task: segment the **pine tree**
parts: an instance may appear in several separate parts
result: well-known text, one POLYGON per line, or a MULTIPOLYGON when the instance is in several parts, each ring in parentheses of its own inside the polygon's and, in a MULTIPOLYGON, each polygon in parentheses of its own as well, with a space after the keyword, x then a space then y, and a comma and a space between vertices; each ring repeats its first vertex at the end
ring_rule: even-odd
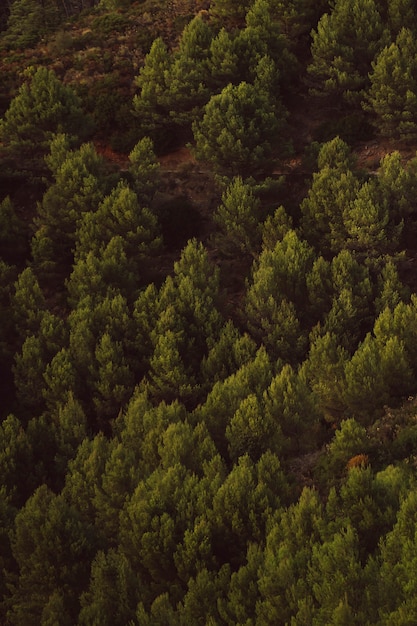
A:
POLYGON ((63 132, 81 139, 89 132, 85 114, 82 109, 80 100, 71 87, 62 84, 53 71, 43 67, 37 69, 27 68, 25 75, 25 80, 0 122, 0 137, 19 164, 19 167, 30 166, 32 170, 44 172, 43 158, 48 149, 48 145, 54 134, 63 132))
POLYGON ((238 85, 230 84, 218 94, 213 96, 204 108, 204 114, 201 121, 192 125, 196 144, 196 154, 199 159, 210 162, 218 170, 227 174, 246 176, 268 168, 273 155, 272 144, 277 139, 285 124, 285 113, 280 104, 272 101, 269 94, 246 82, 242 82, 238 85))
MULTIPOLYGON (((51 153, 57 158, 57 162, 52 165, 55 171, 54 176, 55 180, 45 193, 41 202, 38 206, 38 214, 35 219, 37 229, 32 240, 32 253, 34 260, 34 264, 38 271, 50 280, 65 277, 69 273, 74 257, 75 234, 82 217, 83 213, 96 209, 103 197, 104 190, 103 169, 103 159, 97 155, 93 144, 83 144, 80 149, 68 152, 64 160, 60 148, 51 153)), ((59 145, 62 140, 58 139, 59 145)))
POLYGON ((199 114, 202 106, 206 104, 210 97, 210 92, 208 86, 210 72, 208 54, 212 37, 212 32, 208 23, 198 15, 188 23, 182 32, 177 52, 173 54, 172 64, 167 75, 168 92, 167 96, 170 103, 170 115, 175 122, 181 126, 190 124, 199 114))
POLYGON ((302 221, 303 231, 308 241, 326 255, 330 252, 338 252, 346 246, 347 233, 344 218, 345 213, 356 198, 359 187, 359 182, 353 170, 353 165, 350 150, 346 143, 338 137, 322 146, 318 159, 318 172, 313 174, 313 180, 307 196, 301 203, 302 221))
POLYGON ((366 96, 366 108, 372 112, 374 118, 373 122, 381 136, 405 139, 414 139, 417 135, 417 48, 412 31, 404 27, 399 33, 395 41, 381 51, 372 64, 372 71, 369 76, 371 84, 366 96))
POLYGON ((222 196, 222 202, 215 212, 213 217, 221 232, 215 235, 215 242, 222 252, 228 255, 242 254, 255 256, 259 247, 261 214, 260 207, 260 202, 254 195, 250 186, 244 183, 241 177, 235 177, 222 196))
POLYGON ((154 141, 156 146, 166 144, 167 138, 163 136, 172 125, 169 115, 168 82, 169 73, 172 65, 172 59, 163 40, 159 37, 153 42, 149 52, 146 56, 144 64, 139 73, 135 82, 140 91, 133 99, 133 110, 138 122, 139 131, 142 136, 149 136, 154 141))
POLYGON ((360 103, 363 91, 369 84, 368 74, 371 68, 371 63, 376 55, 386 44, 389 36, 380 15, 379 8, 375 0, 336 0, 330 12, 323 15, 317 25, 317 29, 312 31, 313 42, 311 47, 312 61, 308 68, 309 73, 316 79, 316 85, 314 92, 318 94, 329 96, 335 101, 342 99, 349 103, 360 103))

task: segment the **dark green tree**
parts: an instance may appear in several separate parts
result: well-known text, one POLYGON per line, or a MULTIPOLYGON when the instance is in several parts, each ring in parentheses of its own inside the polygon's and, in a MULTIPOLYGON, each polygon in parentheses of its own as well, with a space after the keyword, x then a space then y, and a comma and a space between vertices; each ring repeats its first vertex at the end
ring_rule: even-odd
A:
POLYGON ((181 126, 188 125, 199 115, 201 108, 210 99, 210 91, 208 85, 210 75, 208 54, 212 37, 212 32, 208 22, 197 15, 185 27, 181 35, 178 50, 174 53, 170 69, 167 75, 168 91, 168 96, 170 103, 170 115, 176 124, 181 126))
POLYGON ((88 590, 83 592, 81 599, 81 608, 78 623, 83 626, 91 626, 99 623, 105 626, 124 626, 134 619, 138 600, 137 580, 126 557, 115 550, 111 549, 107 552, 99 551, 92 564, 90 582, 88 590))
POLYGON ((137 195, 126 182, 122 181, 102 201, 99 206, 93 208, 80 217, 76 234, 76 245, 75 256, 76 260, 84 258, 91 252, 97 253, 101 250, 116 236, 123 238, 123 245, 126 255, 132 266, 132 271, 139 272, 141 261, 154 250, 158 249, 160 242, 158 238, 156 216, 148 209, 140 205, 137 195))
POLYGON ((129 155, 129 172, 132 178, 131 185, 132 189, 137 195, 140 206, 148 206, 158 188, 160 181, 160 164, 155 154, 153 141, 148 137, 143 137, 140 141, 136 143, 129 155))
POLYGON ((417 158, 410 159, 406 164, 403 163, 401 155, 397 150, 386 155, 381 159, 377 182, 377 188, 382 200, 387 201, 390 207, 390 216, 394 223, 398 224, 402 219, 406 219, 414 214, 414 199, 417 188, 417 158))
POLYGON ((62 593, 64 614, 60 617, 64 623, 70 620, 75 623, 79 609, 78 596, 88 582, 88 578, 86 565, 91 561, 94 551, 94 545, 92 533, 82 522, 76 510, 67 504, 62 496, 56 496, 45 486, 41 486, 29 499, 16 517, 12 546, 13 554, 18 566, 18 578, 13 586, 8 617, 12 624, 29 626, 42 623, 43 612, 49 604, 52 594, 62 593))
POLYGON ((32 46, 37 43, 41 37, 46 35, 52 31, 60 23, 62 16, 58 3, 53 0, 47 0, 43 3, 38 0, 14 0, 10 5, 10 12, 7 22, 7 31, 4 36, 4 41, 9 47, 18 48, 24 48, 32 46))
POLYGON ((347 235, 344 220, 345 213, 356 198, 359 187, 359 182, 353 170, 353 164, 350 149, 346 143, 337 136, 331 141, 326 143, 321 147, 318 158, 318 172, 313 174, 313 180, 307 196, 301 203, 302 221, 303 232, 308 241, 315 246, 324 254, 329 254, 330 251, 337 252, 345 247, 347 235))
POLYGON ((244 399, 253 394, 260 398, 269 385, 273 376, 272 365, 265 348, 261 347, 254 357, 244 363, 238 370, 223 381, 217 381, 208 395, 205 403, 201 406, 196 408, 193 419, 204 422, 217 447, 225 458, 227 457, 228 443, 225 437, 226 428, 244 399))
POLYGON ((14 98, 0 123, 0 137, 6 148, 19 165, 19 169, 29 166, 34 174, 37 170, 44 171, 43 158, 47 152, 50 141, 55 133, 67 133, 71 136, 83 139, 89 131, 87 119, 82 109, 80 100, 72 88, 62 83, 57 77, 53 71, 43 67, 36 68, 31 67, 26 70, 25 80, 14 98))
POLYGON ((252 284, 248 287, 246 302, 246 311, 248 327, 257 341, 263 342, 274 355, 292 363, 297 362, 303 352, 305 345, 301 324, 306 313, 305 304, 307 293, 306 277, 312 266, 314 259, 314 253, 311 247, 292 230, 287 233, 282 241, 278 241, 273 250, 264 249, 255 264, 252 274, 252 284))
POLYGON ((347 233, 346 245, 355 252, 365 254, 368 258, 396 252, 398 248, 401 234, 403 227, 403 221, 395 225, 390 219, 390 208, 387 201, 379 200, 376 190, 376 185, 366 181, 360 188, 355 199, 344 215, 344 222, 347 233))
POLYGON ((298 619, 303 623, 312 623, 312 603, 306 578, 306 572, 310 562, 313 548, 319 541, 323 515, 322 504, 317 492, 312 489, 304 488, 297 502, 278 515, 271 525, 268 531, 264 556, 264 562, 260 569, 258 582, 260 597, 256 607, 256 622, 261 626, 267 626, 271 623, 284 624, 289 622, 291 618, 298 619))
POLYGON ((64 158, 62 141, 59 136, 52 146, 51 158, 53 156, 54 163, 48 162, 53 168, 55 180, 45 193, 41 202, 38 206, 38 214, 35 219, 36 231, 32 241, 32 253, 35 267, 46 277, 50 280, 65 277, 69 272, 73 262, 76 231, 84 213, 97 209, 104 195, 103 161, 92 144, 83 144, 80 149, 67 152, 64 158))
POLYGON ((415 3, 411 0, 388 0, 387 5, 388 22, 392 38, 394 39, 403 28, 411 29, 413 31, 417 25, 417 17, 415 3))
POLYGON ((414 384, 414 377, 409 363, 404 345, 397 337, 393 336, 383 343, 374 339, 368 334, 364 341, 347 364, 345 368, 346 383, 345 400, 352 414, 367 423, 379 413, 385 404, 392 404, 409 395, 412 391, 414 384))
POLYGON ((153 43, 149 52, 146 56, 144 64, 140 70, 135 82, 140 91, 133 99, 133 110, 138 122, 138 129, 141 135, 151 137, 157 146, 166 144, 168 140, 164 136, 168 129, 171 130, 172 122, 169 115, 168 82, 169 74, 172 64, 172 58, 162 38, 156 38, 153 43))
POLYGON ((414 33, 408 28, 404 28, 399 32, 395 41, 381 51, 372 64, 372 71, 370 75, 370 87, 366 94, 364 107, 372 112, 373 123, 381 136, 393 138, 413 140, 417 135, 417 47, 414 37, 414 33))
POLYGON ((253 2, 253 0, 246 0, 238 5, 231 0, 214 0, 210 8, 212 14, 222 22, 225 20, 230 27, 242 25, 247 11, 253 2))
POLYGON ((7 498, 8 502, 18 507, 22 506, 27 498, 30 494, 35 485, 33 478, 29 470, 31 468, 33 455, 32 447, 26 432, 18 418, 11 414, 2 421, 0 428, 0 468, 2 487, 3 491, 2 498, 7 498))
MULTIPOLYGON (((193 128, 197 158, 212 163, 216 169, 227 174, 247 176, 269 168, 273 158, 273 144, 278 141, 285 125, 285 112, 279 102, 273 101, 268 93, 249 83, 242 82, 238 85, 230 84, 219 94, 213 96, 205 107, 202 120, 193 124, 193 128)), ((286 151, 281 142, 281 154, 286 151)))
POLYGON ((28 267, 20 273, 15 284, 15 291, 12 301, 15 323, 17 332, 22 342, 27 337, 38 333, 43 316, 46 309, 46 301, 36 276, 32 269, 28 267))
POLYGON ((318 607, 314 612, 316 623, 340 624, 341 605, 345 607, 345 613, 350 610, 350 614, 355 617, 352 623, 359 626, 366 617, 361 612, 361 605, 366 584, 366 580, 360 560, 359 543, 357 534, 351 525, 347 525, 332 537, 320 544, 313 545, 311 563, 308 570, 308 577, 313 597, 318 607), (340 622, 335 621, 336 617, 340 622))
POLYGON ((254 194, 250 185, 244 183, 241 177, 235 177, 222 196, 222 202, 214 213, 213 218, 220 230, 215 236, 215 242, 222 252, 228 255, 242 254, 255 256, 259 248, 260 241, 261 219, 260 201, 254 194))
POLYGON ((298 373, 289 365, 285 365, 279 373, 274 377, 264 395, 264 420, 269 428, 269 441, 272 449, 280 458, 286 455, 307 453, 315 448, 319 435, 319 423, 320 415, 315 397, 308 385, 304 376, 298 373), (277 442, 278 446, 273 445, 277 442))
POLYGON ((337 336, 328 332, 324 335, 312 337, 309 354, 301 370, 312 390, 324 419, 330 423, 338 422, 344 416, 345 404, 343 399, 345 368, 349 356, 346 350, 338 344, 337 336))
POLYGON ((380 14, 379 5, 373 0, 336 0, 329 13, 325 13, 318 22, 317 29, 312 31, 312 44, 311 48, 312 58, 308 70, 316 82, 315 93, 321 95, 330 96, 335 103, 340 103, 343 99, 346 103, 358 105, 362 99, 363 91, 369 84, 368 74, 375 56, 388 42, 389 35, 380 14))

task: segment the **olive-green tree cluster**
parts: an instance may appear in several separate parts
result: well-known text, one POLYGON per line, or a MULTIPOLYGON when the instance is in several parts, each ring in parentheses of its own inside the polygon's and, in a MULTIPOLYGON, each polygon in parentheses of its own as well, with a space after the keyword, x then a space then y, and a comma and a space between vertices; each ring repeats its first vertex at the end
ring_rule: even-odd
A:
MULTIPOLYGON (((280 94, 292 71, 284 66, 299 49, 295 40, 321 19, 312 40, 316 64, 320 38, 330 23, 347 57, 332 59, 342 72, 355 68, 345 96, 363 92, 380 23, 396 38, 404 50, 412 42, 402 23, 405 14, 413 31, 413 4, 405 0, 380 3, 339 0, 333 5, 302 0, 284 3, 260 0, 241 5, 220 0, 186 27, 177 48, 170 52, 158 38, 140 71, 137 114, 153 135, 193 127, 201 155, 230 177, 212 217, 218 233, 189 240, 181 249, 163 247, 154 208, 166 186, 150 136, 138 141, 120 171, 108 167, 91 144, 73 145, 63 119, 41 127, 38 136, 49 169, 36 210, 30 256, 28 242, 31 233, 17 193, 0 197, 0 356, 2 401, 0 431, 0 623, 15 625, 54 625, 281 624, 411 624, 415 619, 416 481, 417 299, 410 259, 400 253, 415 232, 417 175, 416 158, 405 164, 398 151, 384 156, 374 177, 359 170, 348 145, 338 137, 320 146, 315 172, 299 208, 290 186, 264 189, 262 175, 279 153, 285 115, 280 94), (228 276, 231 267, 248 276, 228 276)), ((399 72, 397 96, 402 99, 407 81, 399 72)), ((49 73, 42 82, 63 93, 49 73)))

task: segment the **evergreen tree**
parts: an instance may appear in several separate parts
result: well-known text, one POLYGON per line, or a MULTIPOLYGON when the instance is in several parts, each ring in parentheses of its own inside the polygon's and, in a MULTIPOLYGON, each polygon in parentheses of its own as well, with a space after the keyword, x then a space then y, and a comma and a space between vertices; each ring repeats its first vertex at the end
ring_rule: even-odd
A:
POLYGON ((400 281, 397 268, 394 262, 389 260, 384 265, 378 278, 378 295, 375 301, 375 309, 378 316, 383 310, 388 307, 392 312, 400 302, 408 302, 409 298, 409 289, 400 281))
POLYGON ((390 209, 390 215, 393 222, 397 224, 402 220, 414 214, 414 199, 417 188, 417 159, 413 158, 405 164, 402 162, 402 158, 398 150, 386 155, 381 159, 380 168, 378 172, 377 187, 377 191, 380 195, 379 201, 384 201, 388 202, 390 209))
POLYGON ((148 136, 154 140, 156 146, 167 144, 165 133, 173 125, 169 115, 168 82, 169 74, 172 64, 172 59, 162 38, 158 37, 153 43, 135 82, 140 91, 133 99, 133 110, 138 122, 139 131, 142 136, 148 136))
POLYGON ((415 491, 411 490, 408 494, 405 494, 398 513, 396 522, 391 532, 387 534, 381 545, 381 570, 380 568, 378 594, 381 598, 378 611, 380 619, 396 625, 412 620, 415 609, 415 582, 416 578, 415 539, 415 527, 417 499, 415 491))
POLYGON ((60 22, 63 16, 60 12, 58 3, 53 0, 47 0, 43 3, 38 0, 14 0, 10 5, 10 12, 7 22, 7 31, 4 37, 5 42, 11 47, 16 48, 24 48, 32 46, 37 43, 41 37, 46 35, 52 31, 60 22))
MULTIPOLYGON (((103 159, 97 155, 93 144, 83 144, 80 149, 68 152, 64 160, 60 147, 51 154, 57 157, 57 162, 53 165, 55 181, 48 189, 44 195, 42 201, 38 206, 38 214, 35 220, 37 229, 32 240, 32 251, 35 267, 50 280, 68 274, 73 261, 74 255, 75 234, 82 217, 83 213, 96 209, 103 197, 103 159)), ((59 145, 62 140, 58 139, 59 145)))
POLYGON ((301 203, 302 221, 303 231, 307 240, 324 254, 331 252, 337 252, 344 248, 347 236, 346 227, 344 223, 344 216, 351 204, 355 200, 359 187, 359 183, 353 169, 353 165, 349 147, 341 138, 337 137, 331 141, 324 144, 320 150, 318 160, 318 172, 314 173, 312 183, 307 196, 301 203))
POLYGON ((368 76, 374 56, 386 45, 389 36, 381 17, 378 4, 373 0, 336 0, 330 12, 323 15, 317 25, 317 29, 312 31, 313 42, 311 47, 312 61, 308 68, 309 73, 315 78, 317 87, 313 91, 318 94, 329 96, 335 101, 342 99, 349 103, 356 103, 360 102, 363 91, 369 84, 368 76))
POLYGON ((158 188, 160 180, 160 165, 155 154, 153 141, 148 137, 143 137, 134 147, 129 155, 129 172, 132 178, 131 185, 132 189, 137 195, 140 206, 148 206, 158 188))
POLYGON ((212 31, 207 21, 196 15, 185 27, 181 35, 178 51, 174 53, 169 73, 167 74, 168 94, 170 105, 170 115, 174 121, 181 126, 191 123, 199 114, 201 107, 210 99, 210 92, 207 84, 209 80, 209 66, 208 53, 212 37, 212 31))
POLYGON ((269 435, 268 439, 273 450, 275 442, 280 443, 275 452, 281 457, 287 454, 299 454, 310 451, 316 446, 319 429, 319 414, 314 396, 306 383, 304 376, 298 374, 289 365, 285 365, 279 374, 274 377, 270 385, 264 394, 264 421, 269 427, 269 435))
POLYGON ((230 83, 236 83, 240 76, 240 66, 239 51, 236 45, 236 37, 223 26, 216 35, 212 39, 210 45, 209 63, 210 71, 210 82, 211 86, 219 90, 223 88, 230 83))
POLYGON ((285 208, 281 205, 272 214, 267 217, 262 226, 262 242, 263 248, 274 249, 277 242, 282 240, 289 231, 294 230, 292 217, 286 212, 285 208))
POLYGON ((157 249, 160 243, 157 237, 157 222, 156 218, 149 209, 142 207, 139 203, 137 194, 122 180, 102 201, 100 205, 80 216, 79 226, 76 233, 77 241, 75 257, 79 259, 85 257, 90 251, 97 252, 107 245, 113 237, 118 236, 123 238, 125 251, 132 264, 136 265, 135 269, 139 269, 139 262, 153 249, 157 249))
POLYGON ((367 422, 380 412, 385 404, 394 403, 397 399, 408 396, 413 388, 414 378, 409 364, 404 346, 396 337, 392 337, 383 344, 368 335, 345 367, 346 380, 346 387, 345 398, 348 406, 352 413, 367 422))
POLYGON ((219 299, 219 275, 217 269, 213 266, 203 245, 192 239, 183 250, 180 260, 174 264, 174 278, 168 277, 161 290, 159 298, 159 316, 151 336, 154 347, 154 354, 150 361, 151 367, 149 374, 151 388, 158 398, 161 392, 161 398, 171 402, 176 396, 192 405, 200 396, 201 375, 200 370, 203 359, 208 353, 209 348, 217 341, 223 320, 218 309, 219 299))
POLYGON ((226 459, 228 443, 225 438, 225 434, 227 426, 243 400, 251 394, 255 394, 259 399, 270 383, 273 375, 271 362, 265 349, 261 347, 253 358, 242 365, 238 371, 222 381, 215 383, 204 404, 195 410, 194 419, 204 422, 217 447, 226 459))
POLYGON ((39 330, 40 326, 46 307, 46 303, 45 298, 38 281, 32 269, 28 267, 20 273, 15 284, 15 292, 12 300, 16 329, 21 341, 30 335, 36 335, 39 330))
POLYGON ((417 355, 415 339, 415 325, 414 321, 417 313, 417 302, 416 297, 413 293, 410 303, 400 302, 393 310, 386 308, 375 321, 374 328, 374 333, 377 340, 380 344, 384 345, 392 338, 397 338, 404 348, 407 360, 411 367, 415 375, 417 371, 416 367, 417 363, 417 355))
POLYGON ((37 69, 28 68, 25 74, 25 81, 14 98, 0 123, 0 138, 17 161, 20 167, 29 165, 35 173, 37 169, 44 170, 42 159, 54 134, 63 132, 81 139, 89 132, 85 114, 82 109, 80 100, 71 87, 62 84, 53 71, 43 67, 37 69))
POLYGON ((318 405, 325 419, 330 423, 338 422, 344 414, 345 406, 343 396, 345 371, 345 366, 348 360, 348 352, 338 344, 337 336, 328 332, 324 335, 313 337, 311 342, 310 351, 307 359, 303 364, 301 370, 312 390, 318 405))
POLYGON ((417 136, 417 48, 412 31, 404 27, 399 33, 395 41, 381 51, 372 64, 372 71, 369 76, 371 84, 366 96, 366 108, 372 112, 375 126, 380 134, 385 137, 412 139, 417 136))
POLYGON ((341 605, 351 612, 356 617, 352 623, 358 626, 363 623, 364 616, 361 612, 361 606, 364 588, 366 584, 360 560, 357 534, 351 526, 347 525, 328 540, 320 544, 313 546, 311 563, 308 572, 308 576, 313 596, 318 606, 315 615, 316 623, 335 623, 334 618, 340 619, 341 605))
POLYGON ((244 183, 241 177, 235 177, 222 196, 222 202, 215 212, 213 217, 221 232, 215 235, 215 242, 222 252, 228 255, 243 254, 255 255, 259 247, 261 214, 259 201, 254 195, 249 185, 244 183))
POLYGON ((355 199, 344 215, 344 221, 348 235, 347 246, 359 253, 365 253, 368 258, 386 253, 392 253, 397 250, 403 225, 401 221, 396 227, 390 220, 390 210, 386 200, 379 201, 375 192, 375 185, 369 182, 363 184, 359 190, 355 199))
POLYGON ((266 345, 274 355, 295 364, 304 351, 304 338, 301 331, 300 319, 305 312, 305 301, 307 294, 306 275, 311 268, 314 257, 313 251, 305 241, 300 240, 295 231, 289 231, 282 240, 278 242, 273 250, 264 249, 254 267, 252 282, 247 292, 246 312, 249 328, 256 339, 266 345))
POLYGON ((229 26, 237 26, 242 24, 248 9, 254 1, 252 0, 246 0, 238 5, 231 0, 214 0, 211 6, 211 11, 215 17, 222 21, 226 20, 229 26))
POLYGON ((394 39, 403 28, 411 29, 413 32, 417 25, 417 20, 416 7, 412 0, 388 0, 387 7, 388 22, 392 38, 394 39))
POLYGON ((94 386, 94 402, 98 419, 105 423, 108 419, 115 418, 122 407, 130 397, 133 390, 133 375, 126 362, 123 349, 121 342, 113 341, 108 333, 104 333, 97 345, 95 352, 95 357, 98 365, 97 372, 97 379, 94 386))
POLYGON ((318 542, 320 537, 319 532, 323 516, 322 505, 317 493, 311 489, 304 488, 297 502, 278 515, 271 525, 268 531, 264 556, 264 562, 260 569, 258 582, 260 597, 256 607, 256 623, 262 626, 266 626, 273 622, 277 624, 286 624, 293 618, 305 623, 312 623, 312 613, 313 603, 309 594, 309 588, 306 578, 306 572, 310 562, 313 548, 318 542))
POLYGON ((256 345, 247 334, 240 334, 238 330, 234 325, 232 321, 228 320, 221 330, 218 341, 212 346, 207 356, 203 360, 201 366, 204 382, 208 381, 212 384, 218 381, 223 381, 229 376, 236 373, 242 366, 248 363, 255 357, 256 349, 256 345))
POLYGON ((137 581, 126 557, 112 549, 107 552, 99 551, 92 564, 89 588, 81 595, 81 610, 78 623, 83 626, 91 626, 99 623, 105 626, 124 626, 134 619, 137 600, 137 581))
POLYGON ((34 477, 28 471, 32 465, 33 453, 31 443, 20 421, 15 416, 11 414, 4 419, 0 426, 0 468, 2 488, 2 501, 6 498, 9 503, 19 507, 22 506, 34 487, 34 477))
POLYGON ((43 612, 48 605, 52 594, 61 593, 63 597, 64 609, 63 620, 75 622, 78 614, 78 596, 86 583, 86 565, 91 560, 94 549, 93 537, 87 528, 83 525, 77 512, 65 502, 62 496, 55 496, 45 485, 38 488, 18 514, 15 521, 15 531, 12 543, 13 554, 18 566, 18 578, 11 594, 9 617, 11 623, 18 625, 40 624, 43 612))
POLYGON ((199 159, 210 162, 218 170, 225 173, 245 177, 258 171, 267 169, 273 156, 272 144, 283 130, 286 115, 280 104, 272 101, 269 94, 246 82, 242 82, 238 85, 229 84, 218 94, 213 96, 204 108, 204 114, 201 121, 192 125, 196 144, 196 154, 199 159))

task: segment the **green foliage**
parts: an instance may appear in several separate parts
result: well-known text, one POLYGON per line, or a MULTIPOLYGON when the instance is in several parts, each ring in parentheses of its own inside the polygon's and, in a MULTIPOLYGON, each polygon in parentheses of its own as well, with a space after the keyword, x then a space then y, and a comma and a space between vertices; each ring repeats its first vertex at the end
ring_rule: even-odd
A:
POLYGON ((360 424, 353 418, 349 418, 342 421, 333 438, 328 447, 325 464, 328 469, 329 475, 336 477, 341 475, 345 472, 349 460, 354 457, 360 455, 365 455, 369 452, 370 444, 365 427, 360 424))
POLYGON ((390 220, 390 209, 386 200, 378 201, 375 191, 375 186, 371 183, 364 183, 359 190, 355 199, 344 215, 344 222, 347 232, 347 246, 357 252, 364 253, 369 257, 392 253, 397 250, 403 226, 402 222, 395 226, 390 220))
POLYGON ((14 0, 10 5, 10 12, 7 23, 7 30, 6 34, 3 38, 4 43, 12 48, 24 48, 35 45, 43 35, 44 36, 50 32, 60 23, 62 17, 57 3, 52 0, 48 0, 45 2, 39 2, 36 0, 14 0))
POLYGON ((316 82, 315 93, 331 97, 335 101, 341 98, 348 103, 360 103, 363 91, 369 84, 368 74, 374 57, 384 46, 388 41, 389 36, 380 14, 378 4, 373 0, 337 0, 329 13, 325 13, 320 19, 316 30, 312 31, 313 42, 311 47, 312 61, 308 68, 309 73, 313 76, 316 82))
POLYGON ((319 419, 320 415, 316 404, 315 397, 306 383, 304 376, 297 373, 289 365, 285 365, 279 374, 275 376, 264 394, 265 407, 264 412, 264 423, 269 426, 268 441, 271 449, 281 456, 288 454, 302 454, 313 450, 317 444, 317 437, 319 430, 319 419))
POLYGON ((2 489, 2 498, 7 497, 8 501, 21 506, 33 487, 32 478, 27 475, 27 468, 31 467, 32 455, 32 449, 26 433, 20 421, 13 415, 9 415, 1 424, 0 431, 0 466, 2 489))
POLYGON ((173 62, 161 37, 154 40, 154 41, 142 67, 136 79, 136 84, 141 92, 133 97, 133 107, 142 136, 149 136, 158 144, 166 141, 162 135, 172 123, 169 118, 169 104, 167 100, 168 84, 168 76, 173 62))
POLYGON ((352 158, 349 147, 338 136, 336 138, 322 146, 318 156, 318 172, 313 174, 313 180, 307 196, 301 204, 303 230, 308 241, 315 245, 324 253, 337 252, 344 247, 347 236, 344 220, 345 213, 355 199, 359 188, 359 182, 352 168, 352 158))
POLYGON ((305 241, 301 241, 294 230, 287 233, 282 241, 278 241, 273 250, 264 249, 254 265, 252 283, 247 291, 246 314, 249 328, 256 340, 263 342, 274 355, 292 363, 296 363, 303 353, 304 341, 299 320, 307 313, 304 306, 307 293, 306 276, 311 268, 314 257, 313 251, 305 241))
POLYGON ((90 583, 88 591, 84 592, 81 598, 81 610, 78 623, 85 626, 99 623, 105 626, 123 626, 133 620, 136 595, 136 579, 126 557, 113 549, 106 553, 99 550, 92 564, 90 583))
POLYGON ((407 397, 413 388, 414 379, 404 346, 396 337, 392 337, 384 343, 379 343, 368 334, 364 341, 347 364, 345 369, 346 379, 346 391, 345 396, 348 407, 353 414, 366 420, 375 416, 382 408, 386 404, 395 402, 395 398, 407 397))
POLYGON ((45 278, 52 280, 67 274, 74 258, 73 252, 77 227, 84 213, 96 209, 103 196, 103 159, 97 155, 93 144, 83 144, 79 150, 65 152, 65 139, 59 136, 54 139, 48 164, 54 173, 54 183, 49 186, 38 206, 38 214, 35 219, 37 229, 32 240, 32 252, 35 266, 45 278))
MULTIPOLYGON (((109 0, 70 27, 106 31, 113 54, 103 50, 105 77, 90 76, 99 51, 86 52, 91 65, 72 67, 73 48, 94 40, 94 31, 58 48, 48 41, 29 55, 50 54, 65 85, 49 70, 28 70, 19 89, 14 70, 30 52, 10 54, 0 103, 4 190, 0 205, 0 385, 3 399, 0 428, 0 623, 27 626, 134 624, 157 626, 236 624, 242 626, 413 624, 416 616, 415 589, 417 310, 413 270, 416 226, 417 160, 406 146, 369 165, 377 144, 364 147, 368 111, 358 108, 363 98, 391 106, 387 120, 406 137, 412 104, 415 8, 411 0, 354 0, 219 2, 121 2, 109 0), (97 124, 97 143, 77 146, 77 135, 88 133, 89 122, 69 85, 75 77, 97 124), (157 157, 156 152, 189 141, 193 127, 199 163, 182 161, 186 152, 157 157), (329 121, 306 91, 310 85, 336 105, 329 121), (145 59, 130 44, 158 36, 145 59), (138 73, 132 113, 128 94, 131 71, 138 73), (296 157, 287 162, 289 138, 293 134, 296 157), (107 149, 107 142, 127 147, 116 155, 107 149), (33 231, 32 258, 28 258, 27 238, 33 231), (305 81, 304 70, 309 62, 313 83, 305 81), (331 140, 305 147, 312 137, 331 140), (360 171, 353 150, 360 151, 360 171)), ((26 12, 5 37, 41 35, 54 18, 50 1, 14 0, 14 15, 26 12)), ((95 0, 69 0, 52 4, 68 17, 95 0)))
POLYGON ((76 511, 64 501, 63 497, 55 495, 43 485, 34 494, 20 511, 15 522, 15 532, 12 543, 13 554, 18 566, 18 583, 12 591, 13 603, 10 618, 13 624, 39 624, 43 613, 50 600, 52 594, 59 592, 64 598, 64 620, 74 619, 77 614, 78 595, 86 582, 86 571, 84 563, 89 561, 94 545, 88 530, 82 523, 76 511))
POLYGON ((285 124, 285 114, 280 104, 272 101, 269 94, 253 85, 243 82, 236 86, 230 84, 222 90, 220 94, 213 96, 205 107, 202 121, 193 124, 194 137, 196 144, 196 154, 199 159, 210 162, 218 170, 228 174, 246 176, 267 169, 273 155, 271 141, 277 139, 285 124))
POLYGON ((223 20, 225 19, 234 25, 237 23, 242 23, 248 9, 252 5, 252 0, 246 0, 238 5, 231 0, 216 0, 212 3, 211 10, 216 18, 223 20))
POLYGON ((311 619, 312 603, 308 595, 308 586, 305 574, 311 559, 313 546, 319 541, 319 531, 323 514, 322 507, 318 494, 314 490, 305 488, 298 501, 281 513, 271 526, 267 535, 264 557, 264 564, 260 567, 259 580, 259 586, 260 598, 256 608, 257 622, 263 626, 267 626, 272 620, 278 624, 285 624, 292 616, 296 616, 300 619, 305 620, 305 614, 307 609, 311 619))
POLYGON ((259 247, 261 214, 259 201, 254 195, 249 185, 244 183, 241 177, 235 177, 222 196, 222 202, 213 215, 214 220, 220 229, 220 233, 215 235, 215 242, 222 252, 232 256, 242 254, 247 254, 255 256, 256 252, 259 247))
POLYGON ((211 28, 205 20, 198 16, 188 23, 182 32, 177 52, 173 56, 172 64, 166 76, 168 91, 167 96, 169 100, 170 115, 176 124, 183 125, 192 122, 198 114, 199 110, 210 99, 210 93, 207 84, 209 80, 209 67, 207 51, 210 47, 212 36, 211 28))
POLYGON ((132 177, 132 187, 138 197, 140 203, 146 206, 152 199, 158 188, 160 181, 160 165, 155 154, 152 140, 148 137, 143 137, 134 147, 129 156, 130 166, 129 171, 132 177))
POLYGON ((36 69, 32 67, 27 69, 25 73, 25 80, 14 98, 0 123, 0 137, 19 163, 27 163, 43 170, 42 159, 46 152, 53 135, 57 133, 67 133, 74 137, 81 138, 85 137, 89 130, 85 115, 82 109, 80 100, 71 87, 62 84, 53 71, 43 67, 36 69))
POLYGON ((30 335, 36 335, 39 329, 43 314, 46 308, 46 301, 37 279, 31 268, 25 268, 19 275, 15 285, 15 292, 13 296, 13 300, 15 315, 15 321, 16 329, 21 340, 30 335))
POLYGON ((381 136, 411 140, 416 137, 417 121, 417 49, 412 31, 404 27, 399 33, 395 41, 381 51, 372 64, 372 71, 369 76, 371 84, 366 96, 366 108, 372 112, 374 119, 373 123, 381 136))

